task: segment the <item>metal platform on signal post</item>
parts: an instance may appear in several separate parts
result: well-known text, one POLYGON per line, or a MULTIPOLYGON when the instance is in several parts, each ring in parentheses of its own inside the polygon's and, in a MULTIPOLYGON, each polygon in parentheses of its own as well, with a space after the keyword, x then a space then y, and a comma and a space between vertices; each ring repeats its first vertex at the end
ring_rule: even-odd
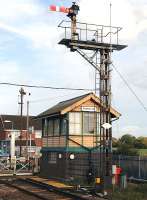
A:
POLYGON ((119 51, 127 47, 127 45, 123 45, 119 44, 119 32, 123 29, 120 27, 111 27, 111 34, 113 35, 112 39, 112 43, 110 45, 110 26, 99 25, 77 22, 76 33, 74 37, 77 39, 72 39, 71 36, 72 35, 71 28, 71 22, 69 21, 64 21, 64 20, 57 26, 59 27, 63 29, 64 29, 64 36, 59 43, 59 44, 64 45, 73 50, 74 51, 76 51, 77 48, 84 50, 88 50, 97 51, 103 49, 115 50, 119 51))
POLYGON ((76 40, 66 39, 62 39, 59 43, 59 44, 67 46, 69 48, 73 48, 75 47, 86 50, 99 50, 103 48, 105 48, 119 51, 127 47, 126 45, 112 44, 111 46, 110 43, 99 43, 95 41, 86 41, 76 40))

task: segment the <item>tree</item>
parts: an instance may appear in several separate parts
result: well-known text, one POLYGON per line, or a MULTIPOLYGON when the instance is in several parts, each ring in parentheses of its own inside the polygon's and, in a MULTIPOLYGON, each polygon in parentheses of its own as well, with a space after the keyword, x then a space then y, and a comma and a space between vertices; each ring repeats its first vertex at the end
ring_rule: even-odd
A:
POLYGON ((120 139, 120 142, 123 144, 127 144, 133 146, 134 146, 136 140, 135 136, 133 136, 129 134, 127 134, 123 135, 120 139))
POLYGON ((120 144, 117 149, 116 153, 118 154, 125 155, 133 155, 131 156, 135 155, 133 156, 138 155, 138 150, 134 148, 131 148, 133 147, 128 144, 120 144))
POLYGON ((118 147, 118 139, 117 139, 113 137, 112 140, 112 145, 114 148, 118 147))
POLYGON ((138 137, 135 142, 135 148, 139 149, 143 149, 147 147, 147 144, 145 142, 144 137, 138 137))
POLYGON ((135 149, 135 145, 136 139, 135 137, 129 134, 126 134, 124 135, 119 139, 117 148, 116 152, 117 154, 128 155, 137 155, 137 149, 135 149))

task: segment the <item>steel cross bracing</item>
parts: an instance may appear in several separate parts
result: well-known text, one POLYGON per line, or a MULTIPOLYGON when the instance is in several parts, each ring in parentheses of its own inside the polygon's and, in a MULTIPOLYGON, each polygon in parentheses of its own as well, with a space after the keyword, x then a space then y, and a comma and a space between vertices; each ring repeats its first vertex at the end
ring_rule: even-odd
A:
MULTIPOLYGON (((93 57, 89 57, 86 53, 79 48, 77 48, 76 51, 86 60, 97 70, 100 71, 99 66, 97 64, 93 59, 93 57)), ((98 53, 98 51, 95 52, 98 53)))
POLYGON ((99 88, 99 77, 100 67, 98 61, 98 57, 99 51, 95 51, 92 56, 88 56, 85 52, 78 48, 75 50, 86 60, 95 68, 95 94, 98 94, 99 88))

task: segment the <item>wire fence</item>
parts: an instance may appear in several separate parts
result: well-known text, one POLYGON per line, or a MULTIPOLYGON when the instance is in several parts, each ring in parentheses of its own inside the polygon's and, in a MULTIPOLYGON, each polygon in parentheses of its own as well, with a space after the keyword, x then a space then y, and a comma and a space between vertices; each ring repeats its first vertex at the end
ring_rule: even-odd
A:
POLYGON ((99 177, 100 175, 100 157, 99 153, 95 152, 97 153, 92 153, 91 152, 90 157, 88 153, 76 154, 75 155, 75 159, 73 160, 68 161, 68 167, 67 174, 68 176, 81 177, 81 179, 85 179, 99 177))
POLYGON ((123 171, 127 173, 128 177, 132 177, 134 178, 147 180, 147 157, 143 156, 130 156, 118 155, 114 155, 113 158, 113 163, 119 166, 123 169, 123 171))

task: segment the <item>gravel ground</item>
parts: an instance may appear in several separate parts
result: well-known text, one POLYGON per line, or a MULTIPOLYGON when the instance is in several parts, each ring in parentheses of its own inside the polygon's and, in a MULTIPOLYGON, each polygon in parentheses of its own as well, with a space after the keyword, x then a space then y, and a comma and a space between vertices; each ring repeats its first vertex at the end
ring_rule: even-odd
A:
POLYGON ((0 184, 0 200, 38 200, 38 198, 34 197, 33 197, 22 192, 14 188, 8 187, 6 185, 0 184))

